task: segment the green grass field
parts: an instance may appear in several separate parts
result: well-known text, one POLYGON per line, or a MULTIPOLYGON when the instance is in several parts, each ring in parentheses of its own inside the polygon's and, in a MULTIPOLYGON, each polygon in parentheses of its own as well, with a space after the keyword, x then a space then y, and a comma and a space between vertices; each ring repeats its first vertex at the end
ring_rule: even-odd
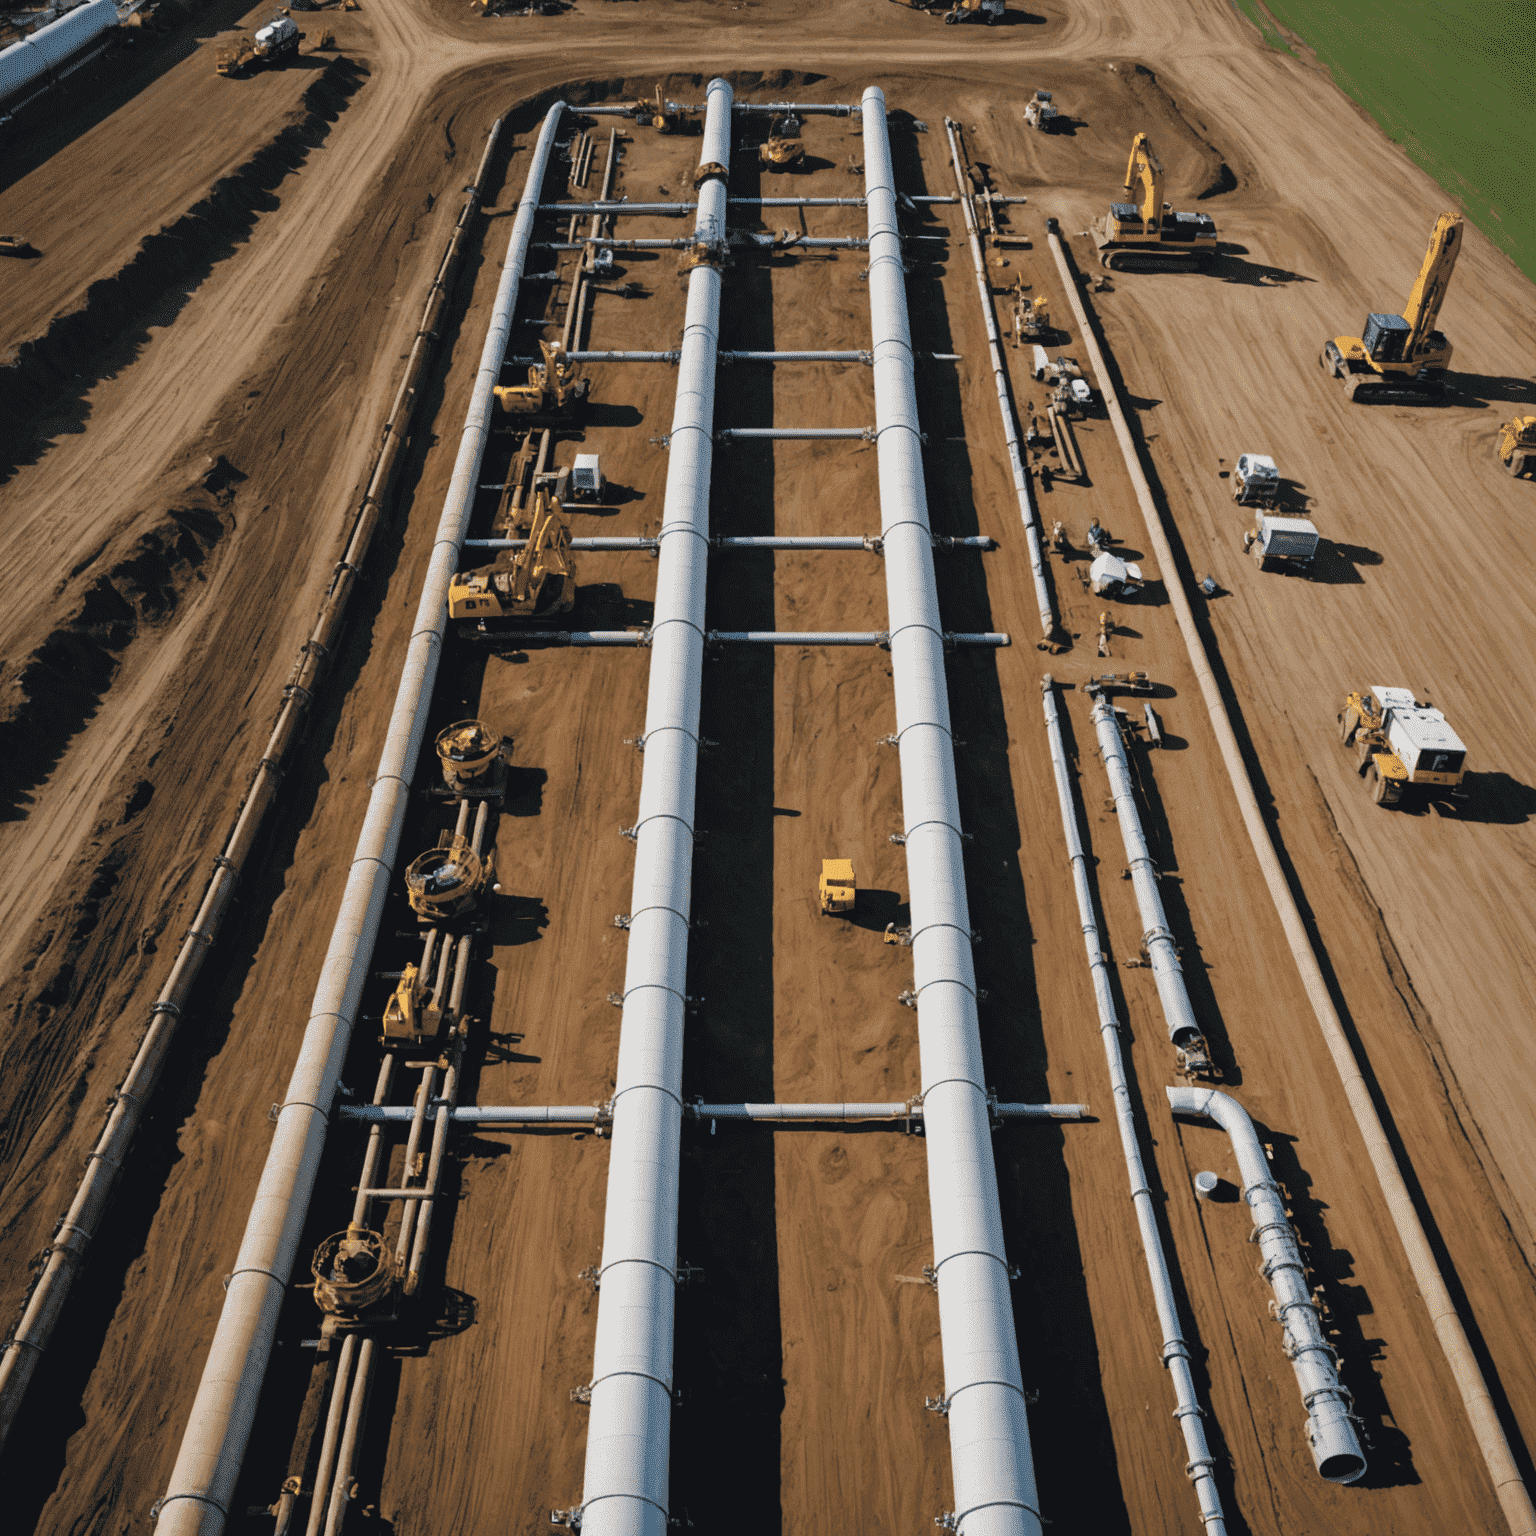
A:
POLYGON ((1388 135, 1447 190, 1471 220, 1529 276, 1536 280, 1536 179, 1531 162, 1536 125, 1536 4, 1531 0, 1233 0, 1240 12, 1257 25, 1271 47, 1287 48, 1274 21, 1305 41, 1328 68, 1337 84, 1379 122, 1388 135))

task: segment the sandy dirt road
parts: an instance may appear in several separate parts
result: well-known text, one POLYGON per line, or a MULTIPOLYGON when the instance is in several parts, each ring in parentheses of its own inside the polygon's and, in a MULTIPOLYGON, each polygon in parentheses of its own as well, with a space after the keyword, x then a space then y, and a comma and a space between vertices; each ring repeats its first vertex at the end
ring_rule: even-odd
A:
MULTIPOLYGON (((1261 54, 1219 6, 1082 11, 985 35, 986 71, 945 67, 983 39, 890 7, 836 6, 789 43, 763 7, 645 7, 624 69, 689 56, 844 73, 807 90, 852 97, 872 77, 935 129, 946 109, 975 127, 973 148, 1005 187, 1080 229, 1117 182, 1130 132, 1161 112, 1161 146, 1184 202, 1216 148, 1239 185, 1211 205, 1241 280, 1124 278, 1097 300, 1192 565, 1219 571, 1209 617, 1303 892, 1515 1421, 1532 1423, 1519 1073, 1485 1074, 1480 1029, 1502 1058, 1521 1047, 1482 1000, 1520 995, 1521 772, 1490 788, 1503 822, 1372 816, 1333 743, 1334 695, 1361 677, 1337 640, 1341 622, 1364 665, 1417 666, 1477 760, 1514 763, 1518 713, 1500 735, 1491 668, 1462 668, 1468 614, 1486 614, 1480 654, 1518 656, 1519 616, 1482 604, 1478 557, 1518 513, 1518 491, 1476 456, 1496 409, 1373 414, 1361 425, 1312 361, 1319 339, 1401 298, 1437 204, 1433 190, 1352 113, 1342 123, 1354 162, 1322 174, 1303 114, 1348 111, 1312 74, 1261 54), (1283 466, 1361 581, 1249 574, 1216 460, 1289 423, 1283 466), (1022 63, 1083 120, 1070 138, 1042 141, 1007 106, 1022 63), (1457 594, 1407 656, 1389 643, 1405 604, 1457 594), (1398 553, 1380 536, 1382 487, 1433 562, 1398 553), (1153 68, 1188 118, 1103 63, 1153 68), (1429 866, 1479 922, 1414 893, 1429 866), (1315 281, 1242 282, 1247 265, 1315 281), (1427 506, 1422 483, 1466 476, 1427 506)), ((360 475, 444 220, 476 156, 478 132, 512 98, 584 73, 572 59, 616 59, 609 8, 559 22, 487 24, 514 68, 466 73, 486 26, 395 8, 366 15, 371 76, 236 256, 199 288, 165 335, 102 388, 80 442, 54 448, 7 488, 39 516, 45 494, 120 513, 173 472, 200 479, 209 407, 248 379, 287 408, 224 409, 207 441, 251 479, 238 486, 206 583, 127 653, 104 703, 7 831, 58 882, 112 789, 137 782, 141 726, 213 712, 233 726, 211 770, 201 741, 179 729, 152 773, 156 795, 104 843, 123 869, 71 953, 84 980, 36 996, 58 970, 45 945, 9 1026, 34 1082, 6 1174, 19 1197, 5 1240, 12 1255, 44 1242, 132 1028, 113 1028, 117 1007, 154 988, 154 957, 134 951, 155 906, 182 898, 263 728, 335 543, 306 546, 300 573, 294 532, 323 504, 337 510, 360 475), (270 280, 321 272, 313 325, 270 280), (208 346, 234 319, 239 367, 208 346), (232 591, 271 594, 259 624, 232 591)), ((1299 1433, 1300 1410, 1231 1206, 1201 1213, 1185 1195, 1197 1166, 1231 1173, 1216 1132, 1174 1127, 1157 1099, 1171 1075, 1144 972, 1126 971, 1127 1016, 1191 1315, 1233 1471, 1231 1491, 1249 1530, 1492 1528, 1497 1516, 1299 991, 1271 931, 1165 609, 1137 610, 1116 663, 1148 666, 1173 692, 1164 719, 1186 746, 1150 762, 1155 834, 1183 901, 1171 903, 1198 1001, 1239 1093, 1274 1145, 1316 1265, 1347 1320, 1348 1379, 1378 1446, 1364 1489, 1317 1482, 1299 1433)), ((131 1529, 145 1518, 173 1455, 353 835, 450 455, 422 439, 388 581, 341 667, 347 683, 247 898, 223 985, 150 1134, 142 1201, 82 1296, 90 1321, 12 1455, 30 1454, 28 1516, 40 1529, 131 1529)), ((677 1500, 698 1515, 732 1490, 750 1493, 760 1528, 820 1529, 828 1512, 896 1530, 945 1506, 946 1450, 940 1421, 920 1410, 940 1380, 919 1149, 883 1133, 785 1136, 724 1126, 685 1159, 686 1255, 709 1274, 680 1312, 677 1500), (729 1467, 712 1452, 721 1405, 753 1431, 729 1467)), ((717 662, 706 734, 723 743, 703 778, 701 821, 715 833, 695 902, 712 913, 688 1071, 708 1097, 902 1097, 916 1077, 901 959, 864 929, 815 919, 815 861, 848 850, 884 911, 900 915, 895 765, 873 742, 889 728, 889 681, 869 654, 717 662)), ((575 1271, 593 1259, 606 1146, 562 1137, 475 1143, 453 1221, 446 1282, 477 1299, 477 1327, 402 1361, 376 1404, 378 1510, 395 1527, 503 1528, 579 1496, 583 1410, 565 1400, 590 1365, 592 1303, 575 1271)), ((542 795, 502 821, 519 904, 485 978, 494 1033, 524 1036, 476 1085, 480 1102, 603 1097, 617 1018, 644 656, 536 655, 465 672, 462 700, 515 718, 520 760, 544 769, 542 795)), ((1011 1129, 999 1141, 1010 1246, 1031 1272, 1019 1291, 1044 1495, 1060 1511, 1082 1498, 1080 1468, 1113 1466, 1094 1477, 1091 1529, 1183 1529, 1191 1518, 1110 1126, 1011 1129)), ((1019 649, 955 659, 966 820, 979 834, 969 873, 986 934, 984 1028, 1002 1096, 1107 1099, 1069 895, 1038 707, 1038 678, 1086 676, 1096 665, 1083 641, 1067 659, 1019 649)), ((935 528, 996 534, 998 554, 946 557, 946 614, 1030 634, 1033 605, 989 387, 978 369, 921 380, 924 411, 966 442, 930 455, 935 528)), ((875 523, 869 451, 840 445, 721 457, 720 530, 865 532, 875 523)), ((716 607, 777 627, 880 627, 879 573, 862 556, 740 557, 711 576, 716 607)), ((862 344, 857 256, 740 276, 739 346, 862 344)), ((1528 284, 1469 237, 1446 321, 1477 399, 1529 367, 1528 284)), ((640 413, 599 429, 610 475, 642 493, 601 531, 641 531, 660 499, 661 455, 645 444, 670 413, 670 377, 599 373, 594 393, 640 413)), ((865 424, 867 381, 849 373, 781 371, 770 383, 733 375, 720 418, 865 424)), ((1043 511, 1079 529, 1093 514, 1135 544, 1134 504, 1103 421, 1081 429, 1092 489, 1059 486, 1043 511)), ((984 355, 968 261, 913 272, 914 320, 934 348, 984 355)), ((491 219, 474 294, 435 400, 437 431, 451 449, 506 224, 491 219)), ((1138 935, 1099 770, 1081 751, 1109 936, 1123 958, 1138 935)), ((614 345, 671 345, 680 310, 669 273, 642 304, 600 307, 596 327, 614 345)), ((251 1502, 270 1497, 297 1369, 281 1364, 251 1502)), ((648 598, 644 556, 607 556, 583 578, 620 585, 626 600, 648 598)), ((637 158, 632 196, 685 187, 687 148, 654 169, 637 158)), ((843 191, 854 143, 830 128, 815 189, 843 191)), ((910 139, 912 172, 948 192, 941 138, 910 139)), ((1097 609, 1053 570, 1072 628, 1087 632, 1097 609)), ((1055 276, 1040 249, 1018 255, 1047 293, 1055 276)), ((1082 698, 1065 707, 1080 746, 1090 737, 1082 698)))

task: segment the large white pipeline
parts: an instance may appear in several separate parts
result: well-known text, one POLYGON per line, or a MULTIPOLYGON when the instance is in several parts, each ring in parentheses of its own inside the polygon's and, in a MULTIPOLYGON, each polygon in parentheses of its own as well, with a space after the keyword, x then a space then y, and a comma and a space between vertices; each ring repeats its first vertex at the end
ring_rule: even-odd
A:
POLYGON ((977 1017, 977 1003, 944 663, 925 490, 896 197, 883 92, 872 86, 862 96, 878 466, 892 667, 901 773, 930 1201, 955 1504, 946 1522, 969 1536, 1040 1536, 1041 1527, 1003 1237, 977 1017))
MULTIPOLYGON (((70 62, 92 43, 119 24, 115 0, 89 0, 81 5, 0 52, 0 104, 18 96, 26 87, 45 77, 60 78, 85 61, 70 62)), ((0 105, 0 120, 4 119, 8 107, 0 105)))
POLYGON ((1271 1310, 1281 1324, 1284 1353, 1291 1362, 1307 1411, 1309 1445, 1319 1474, 1329 1481, 1348 1484, 1357 1481, 1367 1470, 1351 1409, 1352 1397, 1337 1379, 1337 1354, 1325 1338, 1307 1281, 1307 1273, 1279 1188, 1270 1175, 1268 1163, 1251 1120, 1241 1105, 1228 1095, 1212 1088, 1170 1087, 1166 1091, 1173 1112, 1212 1118, 1228 1133, 1235 1153, 1262 1258, 1260 1271, 1271 1285, 1277 1299, 1271 1310))
POLYGON ((325 1139, 325 1133, 393 869, 432 694, 446 621, 447 592, 473 506, 491 415, 544 175, 565 105, 557 101, 545 117, 513 228, 448 493, 444 504, 378 768, 299 1055, 277 1117, 276 1129, 227 1289, 227 1295, 167 1492, 158 1505, 160 1536, 216 1536, 224 1527, 270 1354, 281 1302, 291 1273, 325 1139))
POLYGON ((1091 974, 1121 1140, 1145 1259, 1163 1339, 1161 1358, 1173 1381, 1177 1407, 1175 1411, 1188 1454, 1187 1471, 1194 1485, 1206 1536, 1226 1536, 1224 1513, 1214 1475, 1215 1462, 1206 1440, 1203 1418, 1189 1363, 1189 1348, 1182 1334, 1172 1284, 1136 1132, 1135 1117, 1121 1046, 1119 1025, 1087 873, 1087 857, 1081 839, 1052 678, 1048 673, 1042 682, 1044 709, 1064 835, 1068 848, 1083 937, 1091 974))
MULTIPOLYGON (((632 834, 637 844, 616 1083, 583 1496, 579 1517, 584 1536, 665 1536, 667 1529, 682 1094, 681 1073, 709 535, 709 496, 721 278, 719 267, 703 263, 690 272, 661 526, 639 812, 632 834)), ((733 92, 717 78, 709 83, 699 167, 729 167, 733 92)), ((723 170, 713 170, 700 188, 694 239, 712 245, 725 239, 726 189, 723 170)))
POLYGON ((1107 694, 1099 693, 1092 714, 1106 771, 1109 777, 1130 874, 1144 928, 1142 943, 1153 973, 1170 1040, 1177 1047, 1184 1048, 1203 1039, 1203 1033, 1194 1016, 1177 951, 1168 926, 1157 883, 1157 873, 1142 831, 1119 728, 1107 694))

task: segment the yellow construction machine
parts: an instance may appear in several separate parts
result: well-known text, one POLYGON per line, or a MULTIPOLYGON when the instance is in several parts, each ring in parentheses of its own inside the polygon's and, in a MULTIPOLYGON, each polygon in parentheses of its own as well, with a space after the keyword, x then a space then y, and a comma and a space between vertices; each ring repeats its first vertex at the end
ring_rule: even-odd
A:
POLYGON ((318 1246, 312 1259, 313 1293, 316 1304, 325 1314, 352 1321, 391 1298, 400 1275, 392 1251, 380 1234, 353 1222, 343 1231, 331 1235, 318 1246))
POLYGON ((259 65, 279 66, 285 59, 298 56, 299 43, 306 37, 285 9, 279 11, 250 37, 242 36, 216 52, 216 74, 225 77, 236 77, 259 65))
POLYGON ((1466 748, 1439 710, 1417 702, 1410 689, 1376 686, 1365 692, 1350 692, 1337 718, 1341 743, 1357 751, 1357 772, 1365 779, 1374 804, 1398 805, 1415 789, 1424 798, 1466 799, 1462 786, 1466 748))
POLYGON ((1514 418, 1500 426, 1496 443, 1496 453, 1509 474, 1518 478, 1536 469, 1536 415, 1514 418))
POLYGON ((496 733, 483 721, 471 719, 454 723, 438 734, 435 745, 440 766, 441 780, 430 788, 429 793, 433 798, 454 803, 469 800, 491 800, 498 804, 504 796, 511 740, 496 733))
POLYGON ((577 366, 569 360, 561 343, 541 340, 539 344, 544 361, 529 367, 527 384, 494 387, 493 393, 502 412, 523 418, 525 425, 565 422, 575 417, 587 396, 590 380, 579 376, 577 366))
POLYGON ((662 87, 658 82, 653 97, 637 99, 630 110, 638 124, 651 126, 664 133, 679 131, 688 121, 687 112, 679 105, 665 100, 662 87))
POLYGON ((446 843, 419 855, 406 870, 405 883, 409 904, 423 925, 441 926, 459 923, 475 914, 482 901, 494 885, 494 854, 483 857, 475 853, 468 839, 461 834, 445 835, 446 843))
POLYGON ((434 990, 428 987, 419 967, 411 962, 399 975, 398 984, 385 1009, 380 1042, 388 1048, 413 1047, 435 1041, 440 1031, 445 1009, 438 1003, 434 990))
POLYGON ((543 487, 536 490, 530 506, 511 527, 512 537, 522 541, 519 548, 502 553, 493 564, 455 575, 449 589, 449 619, 460 622, 462 630, 489 632, 497 621, 527 621, 552 617, 571 611, 576 595, 575 561, 569 528, 561 502, 543 487))
POLYGON ((1013 296, 1013 316, 1014 346, 1021 345, 1026 339, 1032 343, 1054 334, 1046 298, 1042 294, 1030 299, 1027 292, 1029 286, 1021 275, 1011 289, 1013 296))
POLYGON ((767 141, 759 147, 759 162, 770 171, 784 170, 804 160, 804 148, 801 138, 801 124, 799 118, 791 113, 773 120, 767 141))
POLYGON ((1206 269, 1217 254, 1217 228, 1208 215, 1174 211, 1163 199, 1164 171, 1145 132, 1133 138, 1123 192, 1128 201, 1112 202, 1103 223, 1092 230, 1103 267, 1119 271, 1189 271, 1206 269))
POLYGON ((1326 343, 1320 356, 1320 366, 1344 383, 1347 398, 1364 403, 1432 403, 1441 400, 1445 390, 1443 375, 1452 357, 1452 344, 1434 327, 1463 241, 1463 219, 1459 214, 1443 213, 1436 222, 1421 268, 1404 314, 1368 314, 1363 337, 1337 336, 1326 343))
POLYGON ((855 907, 857 886, 852 861, 844 859, 823 859, 819 884, 819 902, 822 915, 850 913, 855 907))

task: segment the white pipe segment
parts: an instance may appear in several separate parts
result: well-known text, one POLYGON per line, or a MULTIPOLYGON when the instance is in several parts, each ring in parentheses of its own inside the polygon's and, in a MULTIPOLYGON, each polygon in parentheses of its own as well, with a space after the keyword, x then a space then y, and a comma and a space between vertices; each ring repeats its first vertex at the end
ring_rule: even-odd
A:
POLYGON ((862 97, 878 467, 892 667, 900 761, 930 1202, 955 1502, 951 1527, 970 1536, 1040 1536, 1041 1527, 1003 1237, 977 1018, 977 1002, 940 621, 935 586, 896 199, 883 93, 873 86, 862 97))
POLYGON ((115 0, 90 0, 0 51, 0 101, 16 95, 27 86, 44 76, 68 74, 71 70, 61 68, 77 53, 119 24, 115 0))
MULTIPOLYGON (((721 1104, 689 1103, 684 1106, 686 1116, 696 1119, 842 1121, 851 1120, 922 1119, 922 1106, 914 1100, 890 1103, 819 1103, 797 1104, 742 1103, 721 1104)), ((529 1124, 584 1124, 604 1119, 603 1106, 489 1106, 447 1107, 445 1100, 436 1100, 432 1106, 454 1126, 490 1127, 529 1124)), ((996 1117, 1031 1119, 1081 1119, 1089 1114, 1087 1104, 994 1103, 991 1107, 996 1117)), ((337 1117, 340 1121, 373 1125, 410 1124, 415 1113, 411 1106, 338 1106, 337 1117)))
POLYGON ((1249 1115, 1233 1097, 1211 1088, 1169 1087, 1166 1091, 1173 1112, 1211 1118, 1227 1132, 1233 1146, 1262 1257, 1260 1269, 1276 1295, 1272 1313, 1281 1324, 1284 1353, 1291 1362, 1307 1412, 1309 1445, 1319 1474, 1327 1480, 1344 1484, 1356 1482, 1366 1471, 1366 1462, 1355 1427, 1351 1394, 1339 1383, 1336 1367, 1337 1355, 1323 1334, 1304 1263, 1278 1187, 1270 1175, 1268 1163, 1249 1115))
POLYGON ((270 1353, 278 1314, 291 1273, 325 1139, 326 1126, 388 890, 430 704, 446 620, 447 592, 472 509, 514 307, 531 237, 537 200, 564 106, 557 101, 544 120, 509 243, 448 493, 446 497, 374 783, 298 1058, 287 1088, 248 1223, 227 1286, 226 1299, 159 1516, 158 1536, 216 1536, 224 1527, 270 1353))
MULTIPOLYGON (((709 263, 691 270, 661 525, 639 811, 633 835, 637 844, 617 1071, 581 1521, 584 1536, 666 1536, 676 1278, 682 1051, 709 534, 709 495, 721 273, 709 263)), ((709 83, 699 166, 729 166, 733 92, 717 78, 709 83)), ((717 171, 701 185, 694 237, 712 244, 725 239, 726 185, 717 171)))
POLYGON ((1174 1413, 1185 1441, 1188 1474, 1194 1485, 1206 1536, 1226 1536, 1224 1514, 1191 1369, 1189 1349, 1182 1333, 1170 1275, 1137 1137, 1134 1111, 1122 1053, 1118 1020, 1087 873, 1087 857, 1081 840, 1052 679, 1048 673, 1042 682, 1044 710, 1063 827, 1115 1105, 1117 1121, 1146 1265, 1163 1340, 1161 1358, 1173 1381, 1177 1406, 1174 1413))
POLYGON ((1107 695, 1099 694, 1092 713, 1104 764, 1110 781, 1123 844, 1144 930, 1142 940, 1153 975, 1171 1043, 1181 1048, 1204 1036, 1195 1018, 1173 938, 1170 933, 1157 884, 1157 873, 1143 834, 1125 756, 1120 730, 1107 695))
POLYGON ((1057 621, 1045 574, 1037 517, 1031 498, 1017 430, 1017 423, 992 302, 991 289, 973 207, 962 169, 962 156, 952 120, 945 119, 957 187, 960 196, 987 334, 995 386, 1020 516, 1025 531, 1045 649, 1055 643, 1057 621))

